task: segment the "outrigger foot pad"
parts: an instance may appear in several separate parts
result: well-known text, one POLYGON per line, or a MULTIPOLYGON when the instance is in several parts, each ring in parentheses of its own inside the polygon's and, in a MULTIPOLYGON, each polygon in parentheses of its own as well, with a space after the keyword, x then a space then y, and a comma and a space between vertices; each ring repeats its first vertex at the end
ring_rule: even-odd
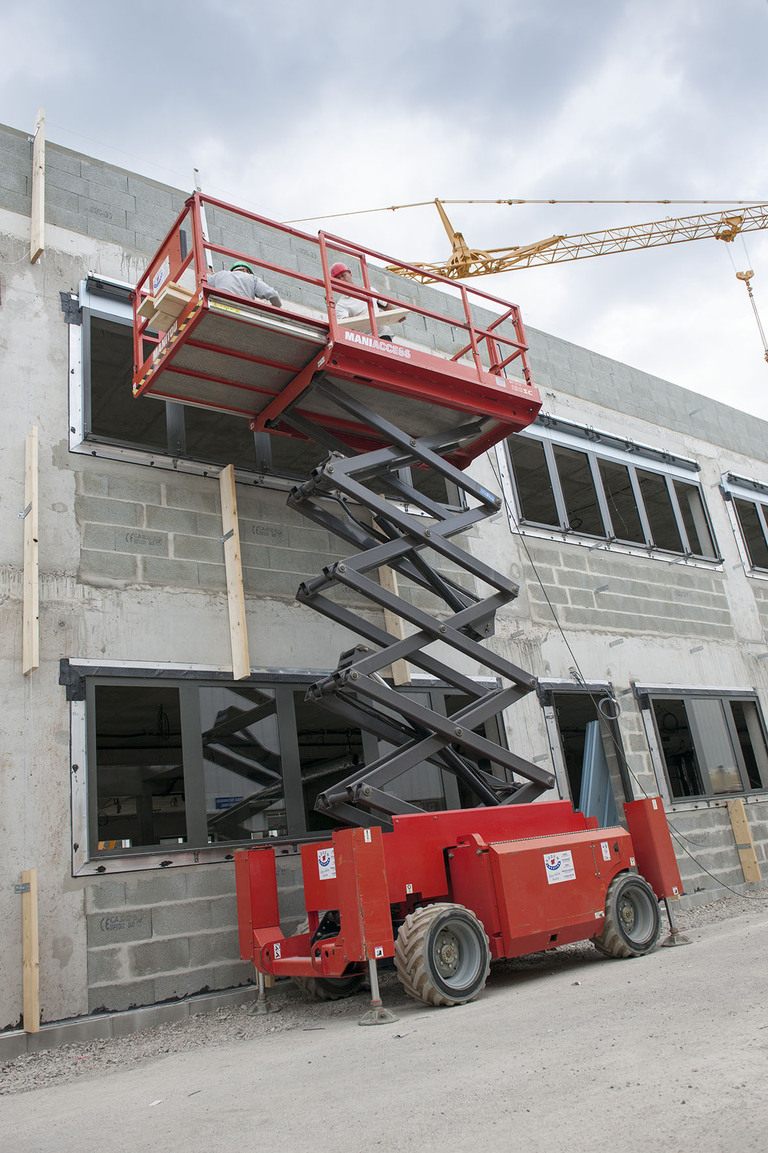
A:
POLYGON ((372 1003, 371 1008, 359 1019, 358 1024, 362 1026, 387 1024, 398 1021, 398 1017, 391 1010, 387 1009, 378 1001, 378 1005, 372 1003))

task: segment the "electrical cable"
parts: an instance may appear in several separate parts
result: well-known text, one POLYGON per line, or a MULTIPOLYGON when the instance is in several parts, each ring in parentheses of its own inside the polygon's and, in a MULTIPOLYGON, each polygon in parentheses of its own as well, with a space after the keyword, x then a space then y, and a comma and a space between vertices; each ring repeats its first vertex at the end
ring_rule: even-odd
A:
MULTIPOLYGON (((597 701, 597 694, 592 693, 588 688, 577 658, 561 624, 554 606, 547 592, 527 544, 524 533, 520 533, 520 539, 531 567, 549 608, 556 626, 573 661, 577 678, 582 684, 596 709, 605 717, 600 707, 604 700, 610 700, 620 708, 619 702, 608 693, 597 701)), ((713 879, 718 885, 737 896, 752 900, 768 901, 768 892, 764 895, 740 892, 711 872, 682 842, 689 840, 672 823, 667 814, 667 822, 671 833, 682 849, 698 868, 713 879)), ((609 725, 609 735, 616 754, 644 798, 648 799, 649 794, 630 766, 623 748, 609 725)), ((486 454, 497 483, 506 512, 514 520, 500 473, 489 449, 486 454)))

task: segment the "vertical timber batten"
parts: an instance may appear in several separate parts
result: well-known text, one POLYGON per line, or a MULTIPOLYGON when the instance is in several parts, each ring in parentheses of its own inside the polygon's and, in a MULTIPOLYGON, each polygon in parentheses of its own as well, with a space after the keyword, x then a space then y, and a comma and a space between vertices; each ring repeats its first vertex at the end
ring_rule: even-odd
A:
POLYGON ((22 949, 23 979, 23 1020, 25 1033, 38 1033, 40 1028, 39 971, 39 947, 37 869, 32 869, 22 872, 22 884, 24 888, 22 896, 22 949))
POLYGON ((242 572, 241 549, 237 511, 234 470, 233 465, 228 465, 219 475, 223 535, 232 657, 233 679, 238 680, 250 676, 250 665, 242 572))
POLYGON ((45 238, 45 111, 41 107, 36 118, 33 147, 31 212, 30 217, 30 263, 37 263, 44 250, 45 238))
POLYGON ((749 883, 760 882, 762 877, 745 808, 744 801, 740 798, 728 800, 728 812, 745 881, 749 883))
POLYGON ((38 500, 38 428, 33 426, 27 436, 25 446, 25 507, 22 514, 24 521, 22 634, 22 671, 25 676, 39 667, 39 583, 38 500))

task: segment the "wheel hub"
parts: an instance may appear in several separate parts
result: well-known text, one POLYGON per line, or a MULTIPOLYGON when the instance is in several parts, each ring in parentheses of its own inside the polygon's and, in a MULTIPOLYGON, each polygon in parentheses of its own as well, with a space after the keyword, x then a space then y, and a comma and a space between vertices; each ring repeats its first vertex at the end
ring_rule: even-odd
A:
POLYGON ((619 912, 619 916, 623 926, 626 931, 630 932, 634 929, 635 923, 635 909, 632 903, 626 900, 622 902, 619 912))
POLYGON ((442 976, 454 976, 459 964, 459 949, 458 942, 455 936, 447 930, 442 930, 437 941, 436 956, 438 968, 442 976))

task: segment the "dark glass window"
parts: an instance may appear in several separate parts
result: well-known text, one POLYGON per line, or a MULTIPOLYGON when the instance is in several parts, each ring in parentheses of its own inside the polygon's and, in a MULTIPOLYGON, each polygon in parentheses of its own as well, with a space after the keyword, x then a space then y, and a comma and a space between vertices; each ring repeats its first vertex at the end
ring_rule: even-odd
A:
POLYGON ((518 508, 523 522, 628 544, 660 549, 678 554, 717 559, 717 550, 700 487, 663 471, 656 471, 603 456, 599 447, 580 450, 567 445, 541 440, 529 434, 519 434, 507 440, 518 508))
POLYGON ((704 510, 700 490, 695 486, 675 479, 673 483, 690 548, 692 553, 699 556, 716 557, 713 539, 704 510))
POLYGON ((752 566, 756 568, 768 569, 768 547, 764 527, 764 521, 761 517, 758 503, 736 498, 733 502, 735 506, 744 542, 747 549, 752 566))
POLYGON ((768 787, 768 751, 762 719, 757 702, 753 699, 687 695, 679 698, 660 696, 652 700, 653 713, 672 797, 678 801, 694 797, 713 797, 736 794, 768 787))
POLYGON ((663 475, 638 469, 637 474, 655 548, 681 553, 685 551, 678 528, 672 503, 667 486, 666 479, 663 475))
POLYGON ((612 524, 613 534, 617 540, 641 545, 646 543, 629 470, 625 465, 606 460, 599 460, 598 464, 612 524))
POLYGON ((559 519, 553 491, 549 478, 549 472, 543 443, 532 438, 512 437, 508 440, 517 494, 521 513, 524 520, 537 524, 559 527, 559 519))
POLYGON ((593 478, 587 454, 568 448, 555 446, 554 453, 568 517, 568 525, 571 531, 594 536, 606 536, 606 531, 600 511, 593 478))

